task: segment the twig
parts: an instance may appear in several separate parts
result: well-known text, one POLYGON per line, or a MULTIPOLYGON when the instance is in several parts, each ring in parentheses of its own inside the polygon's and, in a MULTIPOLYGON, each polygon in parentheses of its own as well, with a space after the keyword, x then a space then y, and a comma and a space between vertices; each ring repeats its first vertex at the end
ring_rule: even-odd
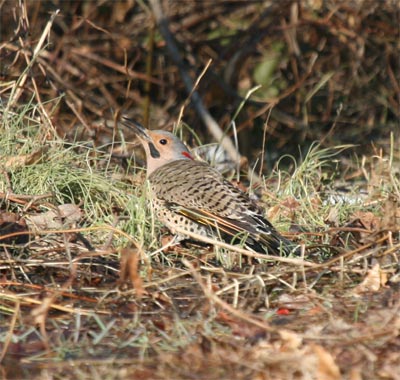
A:
POLYGON ((263 167, 265 160, 265 153, 266 141, 267 131, 268 125, 272 110, 272 108, 270 108, 268 112, 268 114, 263 126, 263 132, 262 149, 260 166, 259 175, 260 179, 262 176, 263 167))
POLYGON ((187 99, 184 102, 180 110, 179 115, 177 121, 177 125, 179 125, 183 115, 185 107, 188 105, 192 96, 193 92, 195 92, 201 80, 207 71, 211 64, 212 60, 210 58, 209 60, 200 74, 197 78, 195 83, 193 87, 188 95, 187 99))
MULTIPOLYGON (((85 315, 89 316, 93 314, 93 310, 92 309, 69 307, 71 306, 65 306, 51 302, 47 304, 45 304, 45 300, 49 300, 48 296, 44 299, 38 299, 28 296, 16 294, 3 290, 2 297, 3 299, 10 300, 17 302, 20 304, 37 305, 41 306, 45 305, 45 307, 48 308, 72 314, 76 314, 85 315)), ((105 315, 109 315, 113 312, 106 310, 101 310, 97 309, 95 313, 105 315)), ((53 292, 58 294, 58 295, 62 294, 62 291, 56 290, 53 292)))
POLYGON ((176 233, 177 233, 191 237, 192 239, 223 248, 242 254, 249 257, 280 262, 283 262, 299 266, 305 266, 313 268, 316 268, 320 265, 300 259, 284 257, 270 255, 253 252, 243 248, 233 245, 214 239, 192 232, 183 229, 178 227, 174 227, 176 233))
POLYGON ((138 79, 158 85, 162 85, 163 81, 154 78, 148 75, 147 73, 145 74, 132 70, 132 69, 114 62, 113 60, 105 58, 93 53, 87 51, 81 48, 75 48, 71 50, 71 54, 74 54, 80 57, 80 60, 82 56, 87 59, 101 64, 111 69, 121 73, 132 79, 138 79))

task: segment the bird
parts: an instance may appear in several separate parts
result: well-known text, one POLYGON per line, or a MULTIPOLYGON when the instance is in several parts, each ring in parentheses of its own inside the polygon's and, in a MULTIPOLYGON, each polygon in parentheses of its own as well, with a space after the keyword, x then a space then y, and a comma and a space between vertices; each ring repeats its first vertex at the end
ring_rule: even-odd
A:
POLYGON ((291 254, 298 255, 300 251, 298 245, 281 235, 266 218, 261 207, 244 192, 232 184, 219 172, 207 163, 194 158, 184 143, 172 133, 162 130, 150 130, 135 121, 123 116, 122 124, 133 130, 143 147, 146 155, 147 169, 147 179, 150 185, 150 192, 149 196, 155 216, 176 236, 178 241, 191 240, 184 232, 191 233, 207 237, 219 238, 230 244, 243 244, 247 248, 259 253, 287 256, 291 254))

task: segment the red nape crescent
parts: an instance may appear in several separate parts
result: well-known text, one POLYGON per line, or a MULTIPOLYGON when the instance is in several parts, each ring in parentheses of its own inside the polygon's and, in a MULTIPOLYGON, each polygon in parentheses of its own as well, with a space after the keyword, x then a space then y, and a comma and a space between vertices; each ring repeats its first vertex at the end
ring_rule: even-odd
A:
POLYGON ((185 151, 184 151, 180 153, 183 155, 183 156, 192 160, 194 160, 194 158, 190 155, 191 154, 185 151))

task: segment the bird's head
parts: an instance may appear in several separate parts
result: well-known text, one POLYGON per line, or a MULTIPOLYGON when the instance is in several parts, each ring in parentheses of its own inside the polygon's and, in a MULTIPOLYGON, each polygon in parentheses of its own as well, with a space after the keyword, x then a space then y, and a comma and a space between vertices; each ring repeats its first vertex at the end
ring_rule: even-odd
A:
POLYGON ((137 136, 144 148, 146 154, 147 166, 147 176, 149 176, 153 171, 166 164, 177 160, 188 159, 193 159, 192 155, 182 141, 170 132, 159 130, 149 130, 145 128, 140 124, 124 117, 122 123, 135 131, 137 136))

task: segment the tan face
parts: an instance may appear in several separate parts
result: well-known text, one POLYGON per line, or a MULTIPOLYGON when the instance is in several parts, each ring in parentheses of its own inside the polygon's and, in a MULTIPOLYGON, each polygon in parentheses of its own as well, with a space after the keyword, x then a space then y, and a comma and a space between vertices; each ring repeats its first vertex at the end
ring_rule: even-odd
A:
POLYGON ((139 138, 145 150, 148 164, 147 171, 148 175, 159 167, 160 167, 170 162, 183 159, 193 159, 187 148, 176 136, 169 132, 159 130, 155 131, 146 130, 145 135, 138 135, 139 138))
POLYGON ((157 155, 166 158, 175 153, 173 150, 174 140, 175 136, 170 136, 169 133, 162 131, 163 132, 155 131, 147 131, 151 141, 147 141, 147 144, 149 144, 149 150, 152 158, 158 158, 157 155))

